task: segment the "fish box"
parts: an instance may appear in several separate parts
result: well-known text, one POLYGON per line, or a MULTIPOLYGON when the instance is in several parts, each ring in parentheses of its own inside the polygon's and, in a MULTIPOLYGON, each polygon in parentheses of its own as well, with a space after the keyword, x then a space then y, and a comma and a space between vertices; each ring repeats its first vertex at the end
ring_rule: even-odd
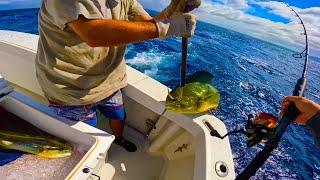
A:
MULTIPOLYGON (((17 92, 13 92, 0 102, 0 106, 7 112, 16 116, 39 129, 49 134, 64 140, 72 144, 77 153, 75 153, 77 157, 73 157, 73 163, 71 167, 65 167, 65 164, 69 163, 70 165, 69 159, 61 160, 56 167, 49 167, 59 176, 51 176, 46 177, 48 171, 42 171, 44 168, 43 161, 48 161, 49 165, 53 161, 59 161, 57 160, 49 160, 32 155, 24 155, 26 159, 25 161, 31 163, 35 157, 39 159, 34 161, 37 162, 26 168, 27 164, 19 162, 23 166, 18 168, 17 172, 25 170, 24 174, 20 172, 24 177, 20 177, 15 173, 11 174, 7 179, 32 179, 49 179, 53 177, 60 179, 111 179, 115 172, 114 168, 106 163, 107 159, 107 153, 114 139, 114 136, 105 132, 80 122, 71 121, 54 115, 50 108, 24 95, 17 92), (63 177, 58 174, 63 172, 66 174, 63 177), (32 160, 27 159, 31 157, 32 160), (25 174, 29 175, 31 176, 25 176, 25 174)), ((6 166, 13 164, 23 157, 22 157, 3 166, 0 166, 0 175, 6 173, 6 166)), ((7 168, 11 171, 13 168, 7 168)))

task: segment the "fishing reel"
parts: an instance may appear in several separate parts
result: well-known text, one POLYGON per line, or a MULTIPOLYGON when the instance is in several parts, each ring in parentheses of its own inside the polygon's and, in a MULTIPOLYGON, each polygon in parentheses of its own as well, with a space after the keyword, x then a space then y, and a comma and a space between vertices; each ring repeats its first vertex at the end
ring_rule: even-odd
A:
POLYGON ((255 116, 251 114, 248 116, 248 120, 243 131, 243 135, 244 133, 248 138, 247 145, 248 147, 252 147, 260 143, 262 143, 266 142, 269 138, 269 137, 275 133, 276 128, 278 124, 278 119, 274 115, 262 112, 255 116))
POLYGON ((220 135, 210 124, 206 124, 209 128, 211 130, 210 135, 222 139, 230 135, 237 134, 243 134, 248 137, 247 145, 248 147, 252 147, 260 143, 264 143, 265 142, 273 135, 274 135, 276 129, 278 125, 278 118, 271 114, 265 113, 263 112, 256 115, 252 115, 252 114, 248 115, 248 119, 246 124, 244 128, 239 130, 235 130, 230 132, 223 136, 220 135))

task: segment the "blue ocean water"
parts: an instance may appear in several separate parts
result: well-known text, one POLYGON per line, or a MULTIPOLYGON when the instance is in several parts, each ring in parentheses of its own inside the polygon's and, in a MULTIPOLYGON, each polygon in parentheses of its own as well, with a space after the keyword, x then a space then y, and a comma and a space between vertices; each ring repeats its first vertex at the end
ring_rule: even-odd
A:
POLYGON ((7 164, 13 161, 14 161, 23 155, 23 153, 17 152, 11 152, 3 150, 0 150, 0 166, 6 165, 7 164))
MULTIPOLYGON (((296 81, 302 70, 303 60, 297 60, 292 57, 293 51, 246 35, 205 23, 199 21, 195 36, 190 39, 190 43, 188 59, 188 75, 200 70, 212 72, 215 76, 213 85, 221 91, 221 104, 215 115, 221 119, 226 125, 228 130, 243 127, 247 119, 246 114, 264 111, 278 115, 282 98, 291 94, 296 81)), ((273 154, 253 179, 320 179, 320 149, 316 148, 311 134, 303 127, 296 125, 291 125, 289 129, 285 134, 279 148, 275 150, 273 154)), ((128 46, 126 55, 127 63, 131 66, 172 88, 179 84, 179 72, 181 53, 181 40, 177 38, 171 38, 164 41, 154 40, 138 43, 128 46)), ((37 34, 37 9, 27 9, 23 10, 0 11, 0 29, 13 30, 37 34)), ((242 171, 258 151, 262 150, 262 145, 250 149, 246 147, 246 138, 239 136, 232 136, 230 139, 237 173, 242 171)), ((308 88, 305 96, 320 103, 320 59, 311 56, 309 65, 308 88)), ((298 35, 297 38, 304 38, 298 35)))

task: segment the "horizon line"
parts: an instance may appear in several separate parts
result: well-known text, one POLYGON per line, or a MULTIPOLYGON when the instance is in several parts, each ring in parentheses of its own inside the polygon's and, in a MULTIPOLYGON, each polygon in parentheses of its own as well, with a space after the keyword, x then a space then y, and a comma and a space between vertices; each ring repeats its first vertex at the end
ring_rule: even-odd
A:
MULTIPOLYGON (((296 53, 300 53, 299 51, 289 48, 291 47, 286 47, 276 43, 269 41, 266 40, 258 37, 252 36, 252 35, 241 32, 238 31, 234 29, 230 29, 226 27, 220 26, 216 24, 211 23, 201 20, 199 20, 200 22, 216 26, 220 28, 226 29, 240 34, 245 35, 258 40, 266 42, 279 47, 284 48, 288 50, 292 51, 296 53)), ((0 13, 1 11, 20 10, 37 9, 40 9, 40 7, 32 7, 28 8, 24 8, 8 9, 0 9, 0 13)), ((315 54, 309 54, 309 56, 313 58, 318 58, 316 59, 320 60, 320 53, 319 55, 315 54)), ((159 11, 148 9, 146 7, 146 10, 155 12, 159 13, 159 11)))

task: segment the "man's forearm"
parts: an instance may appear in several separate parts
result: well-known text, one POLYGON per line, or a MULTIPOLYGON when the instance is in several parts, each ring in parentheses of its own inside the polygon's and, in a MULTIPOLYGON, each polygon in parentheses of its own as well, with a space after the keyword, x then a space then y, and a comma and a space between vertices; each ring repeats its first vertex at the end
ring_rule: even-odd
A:
POLYGON ((135 22, 116 20, 89 20, 82 17, 76 21, 68 24, 85 42, 91 46, 95 47, 106 46, 118 46, 150 39, 159 37, 158 32, 156 24, 152 21, 135 22))

